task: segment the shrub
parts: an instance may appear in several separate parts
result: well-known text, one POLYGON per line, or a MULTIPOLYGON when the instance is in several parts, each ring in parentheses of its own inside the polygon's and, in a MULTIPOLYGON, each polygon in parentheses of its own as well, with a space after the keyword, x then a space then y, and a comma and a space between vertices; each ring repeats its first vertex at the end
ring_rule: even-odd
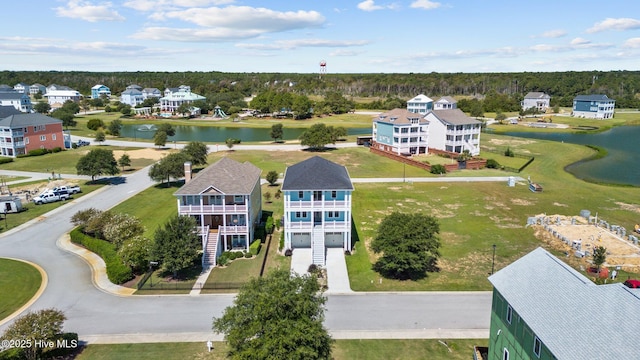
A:
POLYGON ((292 256, 292 249, 286 249, 285 252, 285 256, 292 256))
POLYGON ((253 255, 257 255, 260 254, 260 249, 262 249, 262 243, 260 243, 260 241, 255 240, 257 241, 252 242, 250 246, 249 244, 249 253, 253 255))
POLYGON ((0 157, 0 164, 9 163, 14 161, 14 159, 9 157, 0 157))
POLYGON ((87 123, 87 128, 94 131, 102 127, 104 127, 104 122, 100 119, 94 119, 96 118, 89 120, 87 123))
POLYGON ((490 168, 495 169, 500 168, 500 164, 494 159, 487 159, 486 165, 486 168, 490 168))
POLYGON ((279 246, 279 250, 282 250, 284 247, 284 232, 281 232, 280 235, 279 246))
POLYGON ((274 225, 274 221, 272 216, 269 216, 266 221, 265 226, 265 230, 267 234, 271 234, 273 233, 274 225))
POLYGON ((509 147, 505 150, 504 154, 505 156, 510 157, 514 157, 514 153, 509 147))
POLYGON ((253 256, 251 252, 248 252, 244 253, 244 258, 252 258, 253 256))
POLYGON ((43 148, 39 148, 41 149, 35 149, 28 152, 27 156, 39 156, 47 154, 51 152, 49 149, 43 148))
POLYGON ((82 246, 95 253, 103 259, 106 265, 106 272, 110 281, 115 284, 121 284, 133 278, 132 269, 125 265, 118 255, 113 244, 102 240, 91 237, 82 233, 79 227, 77 227, 70 233, 71 241, 82 246))
POLYGON ((308 268, 307 272, 312 274, 316 274, 319 270, 318 266, 315 264, 310 264, 308 268))
POLYGON ((60 147, 55 147, 51 150, 53 153, 57 153, 62 151, 62 148, 60 147))
POLYGON ((444 165, 440 164, 436 164, 431 167, 430 173, 435 174, 446 174, 446 169, 444 165))

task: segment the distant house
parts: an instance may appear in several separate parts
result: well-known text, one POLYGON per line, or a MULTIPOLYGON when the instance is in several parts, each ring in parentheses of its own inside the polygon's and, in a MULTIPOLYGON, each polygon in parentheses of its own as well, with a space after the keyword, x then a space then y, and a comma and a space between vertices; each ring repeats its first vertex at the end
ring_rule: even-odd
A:
POLYGON ((354 189, 346 167, 317 156, 308 159, 288 167, 285 172, 282 188, 284 195, 284 249, 311 248, 313 264, 324 266, 326 262, 326 248, 341 248, 346 251, 352 249, 351 230, 351 195, 354 189))
POLYGON ((547 359, 579 360, 588 359, 603 359, 632 360, 640 359, 640 347, 632 339, 637 339, 640 329, 640 290, 628 288, 620 283, 605 285, 597 285, 581 274, 542 248, 538 248, 488 278, 493 288, 488 360, 547 359))
POLYGON ((0 148, 1 156, 15 157, 18 155, 27 154, 29 151, 41 148, 52 149, 57 147, 64 148, 64 142, 62 125, 62 121, 51 117, 36 113, 22 113, 10 115, 4 118, 0 119, 0 134, 4 140, 0 142, 0 148))
POLYGON ((421 114, 414 113, 404 109, 394 109, 388 112, 383 113, 373 119, 372 130, 373 142, 371 146, 380 150, 397 154, 422 154, 427 153, 428 146, 429 126, 429 121, 424 118, 421 114))
POLYGON ((111 95, 111 93, 110 89, 106 86, 101 84, 97 84, 91 88, 91 97, 92 99, 96 99, 100 98, 104 96, 109 99, 111 95))
POLYGON ((429 123, 429 147, 434 149, 457 153, 462 153, 467 149, 472 156, 480 155, 480 144, 481 122, 469 117, 459 109, 451 109, 449 110, 432 110, 424 117, 429 123))
POLYGON ((572 115, 578 117, 602 119, 614 118, 615 100, 607 97, 607 95, 578 95, 574 98, 572 115))
POLYGON ((46 92, 61 90, 73 90, 73 89, 67 86, 59 85, 55 84, 51 84, 46 88, 46 92))
MULTIPOLYGON (((167 96, 160 98, 160 102, 161 112, 167 114, 172 114, 177 113, 178 108, 183 104, 190 104, 196 101, 202 100, 206 100, 206 97, 187 91, 175 91, 177 92, 172 92, 167 96)), ((196 107, 192 107, 191 112, 192 115, 197 115, 200 113, 200 109, 196 107)))
POLYGON ((141 91, 133 88, 127 88, 126 90, 121 93, 120 100, 121 103, 130 105, 130 106, 134 107, 140 104, 144 101, 143 95, 141 91))
POLYGON ((178 200, 178 215, 192 216, 198 225, 198 232, 201 237, 204 254, 203 259, 203 267, 215 266, 217 257, 224 251, 246 251, 254 240, 254 229, 261 219, 261 204, 260 169, 248 162, 242 163, 224 157, 201 171, 191 179, 191 163, 185 163, 185 184, 174 194, 178 200))
POLYGON ((443 97, 442 97, 434 103, 434 110, 439 110, 456 109, 457 107, 457 100, 449 96, 445 96, 443 97))
POLYGON ((15 91, 21 93, 29 95, 29 89, 30 85, 21 82, 19 83, 18 83, 13 87, 15 91))
POLYGON ((29 89, 29 93, 32 95, 35 95, 39 93, 43 95, 46 93, 47 89, 44 85, 37 83, 32 85, 31 85, 29 89))
POLYGON ((142 91, 143 99, 154 98, 158 98, 162 97, 162 93, 159 89, 155 88, 144 88, 142 91))
POLYGON ((182 92, 191 92, 191 90, 190 86, 184 85, 180 85, 179 87, 175 87, 167 88, 164 90, 164 96, 167 97, 169 96, 173 93, 182 92))
POLYGON ((521 103, 522 110, 527 110, 533 108, 542 113, 546 112, 550 105, 550 95, 546 94, 543 92, 528 92, 521 103))
POLYGON ((131 84, 126 87, 126 90, 130 89, 134 89, 140 91, 142 91, 143 88, 140 86, 136 84, 131 84))
POLYGON ((428 111, 433 110, 433 100, 425 95, 421 94, 407 101, 407 110, 413 113, 416 113, 424 115, 427 114, 428 111))
POLYGON ((25 113, 29 113, 33 111, 33 107, 29 95, 22 92, 12 91, 10 92, 0 92, 0 106, 12 106, 18 110, 25 113))
POLYGON ((0 92, 15 92, 15 89, 12 87, 8 85, 4 84, 0 84, 0 92))
POLYGON ((79 102, 83 97, 78 91, 74 90, 51 90, 50 91, 48 87, 47 93, 43 95, 47 100, 49 104, 52 108, 59 108, 67 101, 79 102))

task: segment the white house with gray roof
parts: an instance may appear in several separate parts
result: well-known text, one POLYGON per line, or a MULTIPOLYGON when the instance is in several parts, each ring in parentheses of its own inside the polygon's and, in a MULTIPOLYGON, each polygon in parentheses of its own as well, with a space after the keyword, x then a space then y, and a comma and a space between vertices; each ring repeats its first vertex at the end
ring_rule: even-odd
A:
POLYGON ((620 283, 605 285, 597 285, 571 267, 542 248, 538 248, 488 278, 494 288, 493 295, 488 360, 545 359, 579 360, 595 359, 640 360, 640 347, 637 340, 640 333, 640 290, 628 288, 620 283))
POLYGON ((0 92, 0 106, 12 106, 18 110, 24 113, 29 113, 33 112, 33 107, 29 95, 22 92, 12 91, 14 92, 0 92))
POLYGON ((428 111, 433 110, 433 100, 425 95, 424 94, 420 94, 407 101, 407 110, 413 113, 417 113, 423 115, 425 115, 428 111))
POLYGON ((443 96, 435 102, 434 103, 434 110, 439 110, 456 109, 457 107, 457 100, 449 96, 443 96))
POLYGON ((427 113, 425 118, 429 123, 429 147, 434 149, 457 153, 462 153, 467 149, 472 156, 480 155, 480 144, 481 122, 469 117, 459 109, 438 110, 433 110, 427 113))
POLYGON ((261 217, 261 195, 260 178, 261 170, 249 162, 240 163, 234 160, 224 157, 201 171, 195 176, 191 176, 192 171, 190 162, 185 164, 185 184, 173 194, 177 197, 178 214, 193 217, 198 225, 198 232, 201 237, 204 254, 203 259, 203 267, 215 266, 217 257, 224 251, 248 251, 249 245, 253 242, 255 226, 259 224, 261 217))
POLYGON ((536 109, 537 111, 542 113, 546 112, 550 105, 550 95, 543 92, 528 92, 521 103, 522 110, 526 110, 532 108, 536 109))
POLYGON ((347 170, 344 166, 337 164, 318 156, 308 159, 288 167, 285 172, 282 188, 284 196, 284 221, 285 249, 312 248, 312 262, 317 265, 324 266, 326 262, 326 248, 341 248, 346 251, 351 251, 352 247, 351 236, 351 201, 354 188, 347 170))

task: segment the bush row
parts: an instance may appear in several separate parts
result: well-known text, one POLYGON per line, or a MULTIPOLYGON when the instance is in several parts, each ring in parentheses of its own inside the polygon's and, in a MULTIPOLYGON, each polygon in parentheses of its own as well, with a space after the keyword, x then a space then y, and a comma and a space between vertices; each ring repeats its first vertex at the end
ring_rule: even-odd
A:
POLYGON ((0 164, 9 163, 14 161, 14 159, 10 157, 0 157, 0 164))
POLYGON ((133 278, 133 274, 131 268, 125 265, 117 254, 114 244, 88 236, 82 233, 80 227, 77 227, 70 233, 71 241, 82 246, 95 253, 103 259, 106 265, 106 269, 107 275, 110 281, 115 284, 121 284, 133 278))
POLYGON ((257 240, 256 240, 250 245, 249 250, 250 250, 249 252, 253 255, 258 255, 261 249, 262 245, 261 241, 257 240))
POLYGON ((55 153, 60 152, 63 150, 61 147, 56 147, 52 149, 41 148, 39 149, 35 149, 30 151, 26 154, 17 155, 17 158, 29 157, 34 156, 39 156, 51 153, 55 153))

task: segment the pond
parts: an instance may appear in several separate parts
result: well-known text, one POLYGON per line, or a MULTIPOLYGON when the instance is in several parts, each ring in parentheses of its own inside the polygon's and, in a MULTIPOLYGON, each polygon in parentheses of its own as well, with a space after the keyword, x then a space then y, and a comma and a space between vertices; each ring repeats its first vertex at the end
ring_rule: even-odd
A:
MULTIPOLYGON (((247 142, 268 141, 272 140, 269 134, 272 128, 233 128, 219 127, 197 126, 172 126, 176 131, 175 136, 169 138, 170 141, 188 141, 217 142, 224 143, 226 139, 230 138, 239 139, 243 142, 247 142)), ((140 124, 134 125, 123 125, 121 131, 121 136, 139 139, 153 139, 156 129, 154 125, 140 124)), ((298 139, 302 133, 307 129, 303 128, 290 128, 284 127, 283 132, 283 140, 291 140, 298 139)), ((371 128, 347 128, 348 135, 371 135, 371 128)))
POLYGON ((640 186, 640 148, 640 126, 619 126, 605 132, 592 134, 584 133, 580 134, 564 133, 537 133, 529 132, 525 133, 515 132, 506 133, 506 135, 528 138, 557 141, 587 145, 594 145, 604 148, 609 152, 606 157, 594 160, 585 160, 567 166, 566 170, 581 179, 589 181, 616 184, 624 184, 640 186))

